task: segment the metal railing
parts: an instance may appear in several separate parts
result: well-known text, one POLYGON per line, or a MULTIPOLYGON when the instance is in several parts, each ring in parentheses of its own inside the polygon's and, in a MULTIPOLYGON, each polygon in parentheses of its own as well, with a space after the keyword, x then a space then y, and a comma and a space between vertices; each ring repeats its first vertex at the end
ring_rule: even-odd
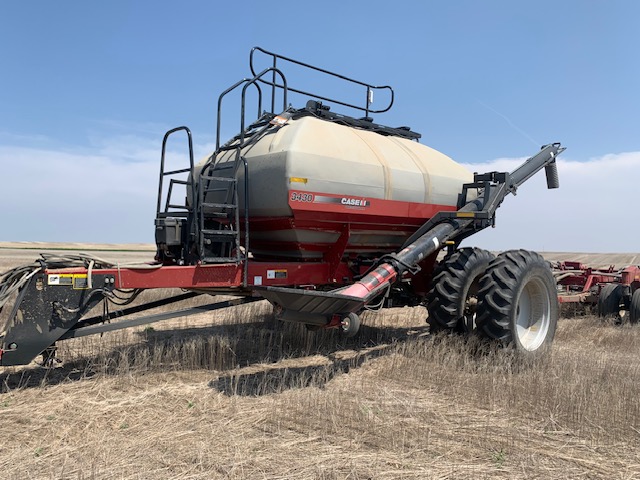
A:
POLYGON ((259 78, 260 82, 272 87, 272 113, 275 106, 274 101, 276 88, 284 89, 288 89, 288 91, 326 101, 365 112, 365 116, 369 116, 370 113, 383 113, 389 110, 392 106, 394 102, 394 92, 392 87, 387 85, 381 86, 377 86, 364 82, 318 67, 274 53, 257 46, 251 50, 250 57, 250 69, 255 78, 259 78), (278 60, 300 66, 360 86, 365 87, 365 101, 364 106, 357 105, 343 101, 313 93, 277 83, 275 73, 272 77, 271 81, 266 80, 255 74, 254 57, 257 51, 267 56, 272 58, 272 63, 270 68, 275 71, 278 67, 278 60), (389 104, 384 108, 376 110, 369 108, 373 101, 373 93, 376 91, 388 91, 390 96, 389 104))
POLYGON ((156 216, 158 217, 171 215, 176 216, 187 216, 189 209, 189 205, 175 205, 170 203, 174 184, 179 184, 191 187, 192 200, 191 205, 192 209, 196 204, 196 194, 193 176, 194 166, 193 146, 191 130, 185 126, 180 126, 167 131, 164 136, 162 143, 161 157, 156 216), (172 134, 183 130, 187 135, 189 151, 189 168, 179 169, 165 172, 166 147, 168 139, 172 134), (164 211, 161 211, 162 205, 163 182, 165 177, 185 173, 191 174, 188 181, 180 180, 170 179, 164 211), (185 212, 169 212, 170 208, 185 210, 185 212))
MULTIPOLYGON (((251 78, 247 78, 240 80, 219 95, 217 105, 216 146, 215 154, 219 153, 221 148, 220 146, 222 111, 222 104, 224 97, 235 90, 242 85, 240 128, 240 143, 243 143, 245 131, 246 118, 246 93, 249 86, 255 86, 258 94, 258 105, 256 118, 260 118, 262 114, 262 103, 263 99, 262 90, 258 83, 263 76, 270 72, 274 75, 279 75, 283 83, 283 106, 282 111, 286 110, 287 106, 287 97, 288 87, 286 78, 280 70, 275 68, 268 68, 251 78)), ((275 95, 272 94, 272 100, 271 113, 275 114, 275 95)))

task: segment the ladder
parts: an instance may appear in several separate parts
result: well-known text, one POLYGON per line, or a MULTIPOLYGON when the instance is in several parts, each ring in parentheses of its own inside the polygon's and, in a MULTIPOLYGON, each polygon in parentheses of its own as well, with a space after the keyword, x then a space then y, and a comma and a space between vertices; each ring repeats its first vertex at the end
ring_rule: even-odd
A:
POLYGON ((236 171, 238 162, 236 161, 229 165, 220 166, 214 163, 199 173, 199 197, 197 214, 199 218, 199 248, 202 263, 239 263, 245 258, 240 247, 240 228, 238 192, 236 171), (211 195, 222 200, 214 202, 208 200, 211 195), (231 176, 222 176, 223 171, 230 171, 231 176))
POLYGON ((249 200, 248 183, 248 165, 242 153, 243 149, 260 138, 271 126, 274 115, 266 112, 255 122, 224 145, 217 148, 210 161, 199 173, 199 193, 197 214, 199 222, 199 248, 202 263, 239 263, 247 259, 249 241, 249 225, 248 204, 249 200), (243 201, 240 203, 240 191, 238 183, 238 173, 242 170, 244 176, 243 201), (223 155, 230 150, 233 161, 223 155), (241 203, 244 205, 243 212, 239 212, 241 203), (244 226, 240 223, 244 219, 244 226))

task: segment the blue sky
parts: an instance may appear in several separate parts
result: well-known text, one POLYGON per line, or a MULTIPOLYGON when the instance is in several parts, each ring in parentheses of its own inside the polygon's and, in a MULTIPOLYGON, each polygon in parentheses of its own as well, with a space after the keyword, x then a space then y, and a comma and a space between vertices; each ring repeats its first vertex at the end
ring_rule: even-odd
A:
MULTIPOLYGON (((639 251, 640 228, 629 221, 633 212, 635 180, 640 164, 640 64, 638 60, 640 1, 535 1, 310 2, 285 0, 276 2, 59 1, 4 2, 0 11, 0 166, 0 201, 10 207, 0 228, 0 240, 124 242, 152 242, 159 147, 164 130, 183 123, 192 127, 198 153, 205 153, 215 141, 215 101, 220 91, 248 74, 248 52, 256 45, 376 84, 392 84, 397 96, 393 110, 374 119, 392 125, 408 125, 423 134, 423 142, 476 169, 516 165, 514 160, 531 155, 544 143, 560 141, 568 147, 560 173, 562 188, 556 192, 546 191, 541 181, 524 187, 516 199, 508 199, 498 213, 498 228, 466 242, 499 249, 518 247, 552 250, 611 251, 639 251)), ((308 79, 308 89, 323 89, 316 79, 308 79)), ((235 133, 236 127, 224 125, 223 133, 235 133)))

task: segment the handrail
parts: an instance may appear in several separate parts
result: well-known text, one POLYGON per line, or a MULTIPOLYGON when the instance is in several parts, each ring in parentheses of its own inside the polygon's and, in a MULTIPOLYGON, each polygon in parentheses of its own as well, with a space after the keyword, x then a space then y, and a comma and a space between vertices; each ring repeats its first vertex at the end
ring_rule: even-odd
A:
MULTIPOLYGON (((218 98, 217 107, 217 114, 216 137, 216 147, 215 152, 218 153, 220 146, 221 120, 222 101, 225 96, 232 91, 242 84, 250 81, 250 79, 244 78, 233 85, 220 94, 218 98)), ((255 85, 258 91, 258 117, 262 108, 262 91, 257 83, 255 85)))
MULTIPOLYGON (((162 196, 163 180, 164 176, 173 175, 173 174, 190 172, 191 178, 192 208, 196 206, 196 195, 194 185, 193 173, 194 171, 194 160, 193 149, 192 134, 189 128, 185 126, 181 126, 172 129, 166 132, 163 138, 161 154, 161 161, 159 179, 159 184, 156 215, 160 214, 162 202, 162 196), (189 148, 189 153, 190 169, 182 169, 164 172, 166 148, 167 141, 170 135, 181 130, 185 131, 187 135, 189 148)), ((170 198, 167 198, 167 206, 169 203, 170 198)))
MULTIPOLYGON (((262 109, 262 90, 259 85, 260 78, 267 73, 273 72, 274 77, 277 73, 280 76, 283 83, 283 112, 287 107, 287 91, 288 93, 287 81, 283 73, 278 68, 268 68, 252 78, 245 78, 237 82, 220 94, 218 98, 217 107, 216 145, 216 154, 220 148, 221 120, 222 100, 226 95, 234 90, 241 85, 244 84, 242 91, 241 116, 241 127, 240 131, 242 136, 241 143, 244 137, 246 105, 246 93, 247 89, 250 85, 254 85, 258 92, 258 113, 257 118, 260 117, 262 109)), ((274 113, 275 105, 274 95, 272 98, 272 113, 274 113)))
MULTIPOLYGON (((249 184, 248 180, 249 174, 248 167, 248 163, 245 157, 241 153, 239 148, 237 155, 239 155, 243 164, 244 172, 244 221, 245 227, 244 232, 245 240, 244 244, 245 252, 245 259, 243 271, 243 287, 247 287, 248 283, 248 265, 249 251, 249 184)), ((236 208, 236 220, 239 228, 239 208, 236 208)), ((239 248, 237 254, 239 257, 239 248)), ((237 197, 237 191, 236 193, 236 199, 237 197)))
MULTIPOLYGON (((249 85, 254 84, 258 87, 257 83, 261 78, 264 75, 270 72, 274 75, 279 74, 283 83, 283 107, 281 112, 275 112, 274 102, 275 102, 273 94, 272 97, 272 109, 271 113, 275 114, 285 111, 287 107, 287 99, 288 87, 286 78, 282 72, 276 68, 271 67, 264 70, 252 79, 243 87, 242 92, 241 114, 240 145, 244 144, 245 126, 245 109, 246 91, 249 85)), ((258 119, 260 116, 259 112, 258 119)))
MULTIPOLYGON (((373 85, 318 67, 271 52, 257 46, 250 51, 250 70, 257 80, 272 87, 272 99, 275 97, 275 88, 281 88, 288 89, 288 91, 293 92, 334 103, 361 111, 364 111, 367 117, 370 113, 383 113, 390 110, 394 102, 394 91, 392 87, 388 85, 378 86, 373 85), (260 52, 273 58, 272 69, 277 69, 277 59, 297 65, 358 85, 366 87, 366 99, 364 107, 297 89, 276 83, 275 73, 271 81, 265 80, 256 75, 254 65, 254 52, 260 52), (375 90, 388 90, 390 95, 390 100, 386 108, 376 110, 370 109, 373 93, 375 90)), ((272 111, 274 105, 272 100, 272 111)))

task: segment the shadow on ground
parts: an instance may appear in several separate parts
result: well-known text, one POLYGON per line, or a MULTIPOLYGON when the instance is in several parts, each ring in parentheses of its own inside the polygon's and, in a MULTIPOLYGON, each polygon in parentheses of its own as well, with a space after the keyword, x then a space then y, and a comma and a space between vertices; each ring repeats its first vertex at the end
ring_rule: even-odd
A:
POLYGON ((266 317, 255 322, 166 330, 147 329, 136 333, 136 341, 111 348, 100 347, 101 351, 70 359, 51 368, 32 367, 0 373, 0 394, 19 388, 31 388, 89 379, 97 375, 118 375, 135 372, 161 372, 200 369, 229 373, 211 382, 210 386, 226 394, 261 395, 309 385, 322 386, 335 376, 359 367, 368 359, 386 354, 390 346, 426 333, 429 328, 396 328, 363 326, 356 338, 346 339, 336 330, 307 331, 304 325, 275 323, 266 317), (296 359, 319 355, 328 359, 326 364, 284 368, 273 368, 266 366, 282 360, 296 359), (258 365, 259 371, 248 374, 237 374, 232 371, 258 365), (350 350, 349 358, 339 358, 336 353, 350 350))
POLYGON ((209 387, 228 395, 257 396, 272 394, 295 388, 315 387, 322 388, 335 377, 360 367, 368 360, 388 354, 395 344, 391 344, 358 352, 355 356, 347 358, 338 358, 334 355, 329 355, 329 364, 302 366, 272 368, 272 367, 248 373, 232 372, 209 382, 209 387))

